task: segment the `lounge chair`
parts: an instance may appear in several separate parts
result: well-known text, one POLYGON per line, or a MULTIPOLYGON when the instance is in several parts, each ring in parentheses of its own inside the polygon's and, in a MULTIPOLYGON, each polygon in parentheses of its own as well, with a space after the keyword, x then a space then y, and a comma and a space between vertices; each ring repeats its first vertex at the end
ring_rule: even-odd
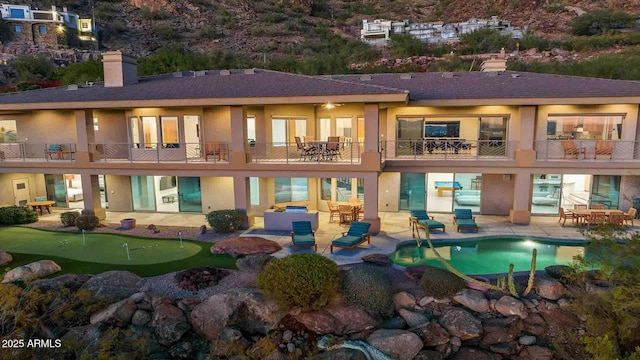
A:
POLYGON ((365 241, 370 245, 370 235, 368 232, 370 228, 371 224, 362 222, 357 222, 353 221, 347 233, 346 232, 342 233, 342 237, 339 238, 333 241, 330 246, 330 252, 333 252, 334 247, 349 249, 352 254, 354 248, 365 242, 365 241))
POLYGON ((434 220, 432 216, 429 216, 425 210, 410 210, 410 219, 409 217, 410 225, 414 221, 416 221, 417 225, 422 228, 428 229, 429 231, 433 229, 442 229, 443 232, 445 232, 445 225, 438 221, 434 220))
POLYGON ((564 153, 563 158, 566 159, 568 155, 575 159, 578 159, 581 154, 583 159, 586 159, 586 149, 582 147, 578 147, 573 140, 564 140, 560 142, 564 153))
POLYGON ((473 217, 470 209, 455 209, 454 212, 454 219, 453 217, 454 222, 457 226, 457 231, 459 232, 462 230, 471 230, 477 233, 478 231, 478 227, 475 221, 475 217, 473 217))
POLYGON ((613 142, 611 141, 597 141, 595 145, 594 158, 596 160, 598 155, 608 155, 610 160, 612 159, 613 151, 613 142))
POLYGON ((316 252, 317 250, 317 245, 315 241, 315 235, 312 229, 312 225, 310 221, 292 221, 292 230, 291 234, 293 245, 294 251, 298 247, 313 247, 316 252))

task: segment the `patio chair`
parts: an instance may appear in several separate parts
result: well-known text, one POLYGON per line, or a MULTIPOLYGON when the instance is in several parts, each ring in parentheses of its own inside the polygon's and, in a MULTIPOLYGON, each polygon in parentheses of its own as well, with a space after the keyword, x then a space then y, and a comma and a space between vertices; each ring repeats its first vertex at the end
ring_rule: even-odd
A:
POLYGON ((477 233, 478 231, 478 227, 475 221, 475 217, 472 216, 471 209, 454 209, 454 219, 453 217, 454 222, 457 226, 457 231, 459 232, 462 230, 471 230, 477 233))
POLYGON ((560 207, 559 210, 559 218, 558 223, 560 223, 560 221, 563 221, 562 224, 563 227, 566 223, 567 218, 571 218, 572 223, 574 223, 577 218, 574 214, 569 214, 565 212, 564 208, 560 207))
POLYGON ((296 136, 295 138, 297 150, 301 152, 300 154, 300 158, 304 161, 307 159, 313 160, 313 158, 315 155, 315 147, 311 146, 305 147, 301 140, 300 136, 296 136))
POLYGON ((606 223, 607 222, 606 213, 603 211, 592 211, 586 220, 587 227, 588 231, 592 226, 598 226, 606 223))
POLYGON ((291 234, 293 246, 293 251, 298 247, 313 247, 316 252, 317 250, 317 245, 315 241, 315 234, 312 229, 312 225, 310 221, 292 221, 292 230, 291 234))
POLYGON ((342 223, 351 222, 352 220, 353 211, 352 210, 352 206, 348 205, 338 205, 339 213, 339 217, 340 221, 339 221, 342 225, 342 223))
POLYGON ((339 207, 331 201, 327 201, 328 208, 330 212, 330 222, 332 222, 335 215, 340 221, 340 216, 339 207))
POLYGON ((60 144, 49 144, 46 150, 46 154, 48 155, 49 159, 53 159, 53 155, 55 154, 56 155, 56 159, 61 159, 62 157, 62 145, 60 144))
POLYGON ((222 142, 209 142, 205 144, 205 160, 209 160, 209 156, 213 156, 216 161, 227 160, 228 147, 226 143, 222 142))
POLYGON ((625 223, 628 223, 630 221, 632 226, 634 226, 634 224, 633 222, 636 217, 637 213, 637 209, 632 207, 632 208, 629 209, 628 212, 624 214, 624 219, 625 223))
POLYGON ((625 218, 625 214, 623 213, 613 212, 609 214, 607 222, 612 225, 617 226, 623 226, 624 224, 625 218))
POLYGON ((326 152, 324 155, 327 160, 337 160, 339 156, 340 160, 342 158, 340 150, 340 137, 334 136, 336 137, 328 137, 328 141, 326 147, 326 152))
POLYGON ((409 217, 410 224, 415 221, 418 227, 424 228, 429 230, 434 229, 442 229, 443 232, 445 232, 445 225, 438 221, 434 220, 433 216, 429 216, 426 210, 410 210, 410 219, 409 217))
POLYGON ((348 231, 342 233, 342 237, 332 241, 330 247, 330 252, 333 252, 334 247, 349 249, 350 252, 353 253, 353 249, 366 241, 370 245, 370 236, 369 231, 371 224, 362 222, 352 222, 352 223, 348 231))
POLYGON ((575 210, 582 209, 586 209, 584 210, 588 209, 588 206, 586 204, 574 204, 574 208, 575 210))
POLYGON ((568 155, 572 156, 574 159, 578 159, 581 154, 585 160, 586 158, 586 149, 584 148, 578 148, 573 140, 562 140, 561 143, 563 150, 564 153, 563 158, 566 159, 568 155))
POLYGON ((605 204, 592 204, 591 207, 591 209, 598 210, 605 210, 606 208, 605 204))
POLYGON ((613 142, 611 141, 597 141, 595 145, 594 159, 597 159, 598 154, 599 155, 608 155, 610 160, 611 158, 612 160, 613 148, 613 142))

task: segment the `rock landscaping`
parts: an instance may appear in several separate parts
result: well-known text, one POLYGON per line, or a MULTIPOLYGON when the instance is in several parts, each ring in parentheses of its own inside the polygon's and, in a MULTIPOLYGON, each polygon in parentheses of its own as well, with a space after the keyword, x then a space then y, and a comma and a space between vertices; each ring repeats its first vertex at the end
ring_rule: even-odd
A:
POLYGON ((55 273, 61 271, 60 266, 51 260, 43 260, 35 262, 29 264, 17 267, 8 271, 4 276, 2 283, 7 283, 19 281, 23 281, 35 279, 47 276, 55 273))
POLYGON ((235 237, 233 238, 221 240, 215 243, 211 248, 211 254, 228 254, 236 257, 255 254, 271 254, 281 250, 281 246, 277 242, 258 237, 235 237))

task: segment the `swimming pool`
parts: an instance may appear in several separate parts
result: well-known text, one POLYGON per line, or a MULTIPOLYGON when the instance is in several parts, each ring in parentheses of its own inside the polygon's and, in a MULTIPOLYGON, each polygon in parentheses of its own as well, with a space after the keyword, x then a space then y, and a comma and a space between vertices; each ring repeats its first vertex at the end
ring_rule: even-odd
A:
MULTIPOLYGON (((432 241, 439 254, 450 264, 458 270, 466 274, 486 274, 507 273, 510 262, 514 264, 514 271, 529 271, 532 251, 535 247, 538 251, 536 265, 536 269, 541 270, 550 265, 567 265, 571 263, 574 256, 584 254, 587 241, 571 240, 573 241, 526 237, 511 236, 507 237, 492 237, 470 240, 432 241)), ((413 240, 400 243, 391 257, 395 264, 403 266, 426 265, 444 267, 436 257, 426 241, 422 239, 422 245, 419 249, 413 240)))

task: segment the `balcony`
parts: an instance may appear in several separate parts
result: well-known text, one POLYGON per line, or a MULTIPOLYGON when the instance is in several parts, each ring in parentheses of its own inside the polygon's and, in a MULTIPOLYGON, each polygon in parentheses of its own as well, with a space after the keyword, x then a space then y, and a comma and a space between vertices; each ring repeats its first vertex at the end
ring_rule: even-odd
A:
POLYGON ((13 142, 11 143, 0 143, 0 162, 75 162, 76 143, 41 143, 13 142))
POLYGON ((387 141, 380 143, 380 150, 382 154, 382 159, 387 160, 489 160, 513 160, 517 141, 497 140, 474 140, 452 139, 421 139, 419 140, 409 140, 387 141))
POLYGON ((313 141, 311 142, 298 144, 289 142, 250 143, 247 151, 250 156, 250 162, 260 164, 289 164, 293 163, 298 164, 360 164, 361 154, 364 148, 363 143, 353 142, 343 142, 313 141))
POLYGON ((117 163, 213 163, 229 164, 229 144, 225 142, 208 142, 204 143, 134 143, 108 143, 88 144, 92 162, 117 163))
POLYGON ((640 143, 633 141, 609 140, 542 140, 536 142, 536 159, 544 161, 574 161, 578 160, 583 161, 611 162, 612 161, 636 161, 640 160, 640 143))

